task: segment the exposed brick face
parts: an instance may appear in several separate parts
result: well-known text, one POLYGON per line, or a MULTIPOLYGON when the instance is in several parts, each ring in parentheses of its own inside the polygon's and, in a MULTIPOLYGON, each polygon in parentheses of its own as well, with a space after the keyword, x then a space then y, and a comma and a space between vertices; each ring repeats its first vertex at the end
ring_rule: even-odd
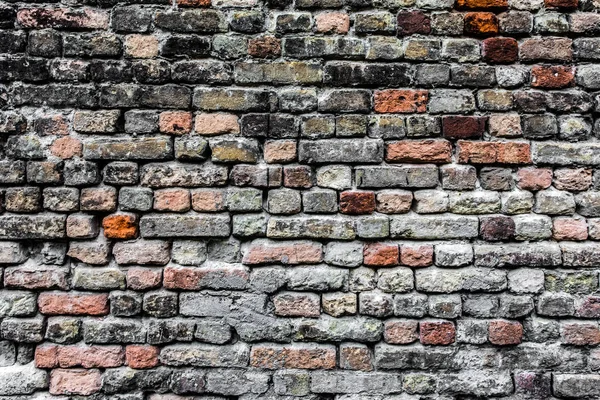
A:
POLYGON ((230 400, 535 399, 600 399, 600 140, 600 0, 240 0, 22 1, 0 1, 0 399, 230 400))

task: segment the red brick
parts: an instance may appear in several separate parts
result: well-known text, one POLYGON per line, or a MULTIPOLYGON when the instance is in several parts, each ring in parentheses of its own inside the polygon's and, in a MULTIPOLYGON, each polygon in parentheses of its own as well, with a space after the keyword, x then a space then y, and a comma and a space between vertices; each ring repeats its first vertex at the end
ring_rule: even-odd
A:
POLYGON ((314 264, 322 261, 322 244, 314 242, 270 242, 256 241, 249 246, 243 257, 242 263, 249 265, 278 263, 285 264, 314 264))
POLYGON ((273 299, 273 303, 275 308, 275 315, 291 317, 320 317, 320 299, 318 295, 310 293, 285 292, 277 294, 273 299))
POLYGON ((270 346, 256 345, 252 347, 250 355, 250 364, 252 367, 268 369, 280 369, 284 368, 299 369, 332 369, 336 367, 336 352, 335 347, 328 345, 302 345, 282 346, 272 345, 270 346))
POLYGON ((588 231, 585 219, 569 218, 556 218, 553 222, 553 238, 556 240, 565 240, 580 241, 588 239, 588 231))
POLYGON ((491 164, 495 163, 506 164, 530 164, 531 160, 530 147, 529 143, 521 142, 486 142, 458 141, 458 158, 460 163, 485 164, 491 164))
POLYGON ((523 331, 521 323, 514 321, 506 321, 499 320, 495 321, 491 321, 488 329, 489 339, 492 344, 499 345, 515 345, 521 343, 523 331))
POLYGON ((398 36, 407 36, 415 34, 421 34, 428 35, 431 31, 431 21, 429 16, 420 11, 401 11, 397 17, 397 32, 398 36))
POLYGON ((422 344, 439 345, 448 345, 455 342, 455 328, 452 322, 441 321, 439 322, 420 322, 420 341, 422 344))
POLYGON ((579 1, 580 0, 545 0, 545 6, 551 8, 564 8, 573 9, 578 7, 579 1))
POLYGON ((344 369, 363 371, 369 371, 373 370, 371 350, 365 345, 359 344, 349 344, 348 343, 340 345, 340 367, 344 369))
POLYGON ((283 140, 279 141, 266 141, 264 148, 264 156, 265 162, 270 163, 287 163, 292 162, 296 160, 297 145, 296 141, 292 140, 283 140))
POLYGON ((399 257, 399 248, 397 244, 374 243, 370 243, 365 245, 363 252, 364 259, 363 261, 364 265, 373 266, 391 266, 398 265, 399 257))
MULTIPOLYGON (((159 50, 159 43, 158 38, 152 35, 133 34, 125 37, 124 49, 125 57, 132 58, 147 59, 157 57, 159 50)), ((164 131, 167 133, 179 134, 179 132, 170 132, 164 131)), ((160 125, 161 129, 162 125, 160 125)), ((191 129, 191 122, 190 127, 191 129)))
POLYGON ((570 66, 534 66, 531 71, 531 86, 546 89, 558 89, 570 87, 574 84, 575 78, 575 69, 570 66))
POLYGON ((50 375, 49 393, 56 395, 90 395, 99 391, 102 385, 102 379, 100 371, 96 370, 72 369, 67 370, 63 369, 54 369, 50 375))
POLYGON ((318 33, 325 33, 344 34, 348 33, 350 26, 350 19, 348 14, 341 12, 328 12, 315 15, 315 31, 318 33))
POLYGON ((384 339, 386 343, 395 344, 407 344, 415 342, 419 339, 418 328, 418 321, 405 320, 401 321, 389 321, 385 322, 384 331, 384 339))
POLYGON ((192 207, 195 211, 202 212, 217 212, 225 210, 225 202, 224 191, 217 189, 200 189, 192 192, 192 207))
POLYGON ((53 155, 62 159, 69 159, 75 157, 80 157, 82 154, 83 146, 80 140, 69 136, 65 136, 55 140, 51 145, 50 150, 53 155))
POLYGON ((38 298, 38 306, 41 313, 47 315, 105 315, 109 313, 108 298, 108 294, 84 294, 62 293, 41 293, 38 298))
POLYGON ((162 112, 159 117, 159 126, 160 132, 169 134, 178 135, 186 134, 192 131, 192 119, 193 121, 192 113, 188 112, 180 111, 168 111, 166 112, 162 112))
POLYGON ((488 38, 483 41, 483 57, 486 62, 493 64, 508 64, 516 62, 518 59, 518 42, 513 38, 488 38))
POLYGON ((414 163, 440 163, 442 164, 451 162, 452 158, 452 146, 450 142, 445 140, 440 140, 429 139, 425 140, 410 140, 391 143, 387 145, 386 157, 386 161, 391 162, 414 163))
POLYGON ((264 36, 250 39, 248 42, 248 54, 253 57, 260 58, 277 58, 281 53, 281 40, 269 35, 264 36))
POLYGON ((581 346, 588 345, 596 345, 600 344, 600 330, 597 322, 578 322, 576 323, 564 323, 561 327, 561 332, 562 342, 566 344, 577 345, 581 346))
POLYGON ((428 266, 433 264, 433 245, 402 245, 400 249, 400 260, 401 264, 408 266, 415 267, 423 267, 428 266))
POLYGON ((545 189, 551 186, 552 182, 552 169, 542 168, 528 167, 530 168, 523 168, 518 170, 517 175, 517 179, 518 181, 517 186, 521 189, 526 190, 537 191, 545 189))
POLYGON ((456 139, 479 138, 482 136, 486 128, 487 117, 457 116, 447 116, 442 119, 443 136, 448 139, 456 139))
POLYGON ((296 188, 308 188, 312 187, 312 171, 310 167, 306 166, 291 166, 283 168, 283 181, 285 187, 296 188))
POLYGON ((479 36, 492 36, 497 34, 499 29, 498 19, 492 12, 470 12, 465 15, 464 20, 464 33, 479 36))
POLYGON ((409 90, 390 89, 375 91, 374 98, 375 103, 374 110, 379 113, 424 113, 427 111, 428 91, 424 90, 409 90))
POLYGON ((109 28, 109 13, 105 11, 88 8, 73 9, 65 8, 21 8, 17 14, 17 22, 24 28, 34 28, 39 29, 46 28, 69 29, 99 29, 104 30, 109 28))
POLYGON ((159 287, 162 281, 162 270, 160 269, 134 267, 127 270, 127 284, 128 288, 135 290, 143 290, 155 288, 159 287))
POLYGON ((133 239, 137 237, 138 233, 138 219, 136 215, 132 214, 114 214, 107 216, 103 219, 102 224, 104 231, 104 237, 111 239, 133 239))
POLYGON ((130 345, 126 347, 126 358, 127 364, 130 368, 139 369, 145 369, 154 367, 159 364, 158 356, 161 350, 158 347, 149 345, 130 345))
POLYGON ((201 268, 195 267, 179 267, 169 266, 164 269, 163 286, 169 289, 198 290, 204 288, 210 288, 216 285, 228 286, 227 282, 231 282, 237 288, 244 286, 249 279, 249 272, 244 268, 228 266, 222 267, 205 267, 201 268))
POLYGON ((509 5, 507 0, 457 0, 456 4, 458 8, 467 9, 480 9, 501 8, 507 8, 509 5))
POLYGON ((91 368, 112 368, 124 365, 125 354, 121 346, 88 346, 84 345, 62 346, 51 344, 45 344, 37 347, 35 353, 35 363, 38 368, 65 368, 80 367, 88 369, 91 368))
POLYGON ((374 212, 376 207, 375 198, 375 193, 368 191, 348 191, 340 193, 340 200, 339 204, 341 213, 348 214, 353 214, 357 215, 362 214, 370 214, 374 212))
POLYGON ((191 206, 190 201, 190 192, 186 189, 162 189, 154 192, 154 209, 158 211, 181 212, 189 211, 191 206))

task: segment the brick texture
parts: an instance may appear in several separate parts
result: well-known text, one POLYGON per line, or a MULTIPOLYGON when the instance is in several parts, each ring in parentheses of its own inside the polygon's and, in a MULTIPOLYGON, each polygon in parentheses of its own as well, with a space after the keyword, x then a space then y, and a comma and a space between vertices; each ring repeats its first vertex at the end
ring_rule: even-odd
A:
POLYGON ((165 400, 600 399, 600 143, 600 0, 149 0, 89 1, 0 0, 0 399, 165 400))

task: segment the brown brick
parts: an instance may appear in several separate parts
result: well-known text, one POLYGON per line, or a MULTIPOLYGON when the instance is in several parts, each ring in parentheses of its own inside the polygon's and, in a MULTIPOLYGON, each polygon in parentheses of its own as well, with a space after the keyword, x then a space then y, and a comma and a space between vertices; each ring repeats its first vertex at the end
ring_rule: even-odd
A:
POLYGON ((370 214, 374 212, 376 207, 375 198, 375 192, 353 191, 347 191, 340 194, 340 212, 346 214, 370 214))
POLYGON ((509 64, 517 61, 519 52, 518 43, 515 38, 488 38, 483 41, 483 57, 486 62, 493 64, 509 64))
POLYGON ((201 189, 192 191, 192 207, 195 211, 202 212, 217 212, 225 210, 225 195, 223 190, 215 189, 201 189))
POLYGON ((559 8, 574 9, 578 7, 579 1, 580 0, 545 0, 544 2, 546 7, 553 8, 559 8))
POLYGON ((537 191, 545 189, 551 186, 552 182, 552 169, 542 168, 528 167, 530 168, 522 168, 518 170, 517 175, 517 186, 521 189, 526 190, 537 191))
POLYGON ((290 140, 283 140, 279 141, 266 141, 264 148, 264 156, 265 162, 270 163, 289 163, 295 161, 297 157, 297 145, 296 141, 290 140))
POLYGON ((375 103, 374 110, 379 113, 423 113, 427 111, 428 95, 428 91, 424 90, 409 90, 389 89, 375 91, 374 98, 375 103))
POLYGON ((508 5, 508 0, 457 0, 456 5, 458 8, 467 9, 477 9, 504 8, 508 8, 509 4, 508 5))
POLYGON ((281 40, 269 35, 266 35, 261 37, 250 39, 248 42, 248 54, 253 57, 260 58, 274 58, 278 57, 281 53, 281 40))
POLYGON ((490 241, 511 240, 515 233, 515 224, 512 218, 504 216, 496 216, 492 217, 480 217, 480 236, 483 240, 490 241))
POLYGON ((479 138, 482 136, 486 128, 487 117, 459 116, 447 116, 442 119, 443 136, 448 139, 456 139, 479 138))
POLYGON ((312 169, 307 166, 291 166, 283 168, 283 182, 285 187, 296 188, 308 188, 312 187, 312 169))
POLYGON ((596 345, 600 344, 600 330, 597 323, 581 322, 577 322, 575 323, 564 323, 561 327, 561 332, 562 342, 566 344, 582 346, 591 345, 596 345))
POLYGON ((364 344, 357 344, 345 343, 340 345, 340 367, 344 369, 364 371, 369 371, 373 370, 371 350, 364 344))
POLYGON ((458 158, 460 163, 485 164, 491 164, 495 163, 504 164, 531 164, 531 155, 529 143, 521 142, 486 142, 458 141, 458 158))

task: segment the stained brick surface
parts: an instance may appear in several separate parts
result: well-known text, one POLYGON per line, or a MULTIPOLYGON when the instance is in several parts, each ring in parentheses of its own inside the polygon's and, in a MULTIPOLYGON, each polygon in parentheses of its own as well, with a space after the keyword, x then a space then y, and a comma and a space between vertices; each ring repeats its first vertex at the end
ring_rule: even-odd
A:
POLYGON ((596 0, 146 0, 100 1, 0 0, 0 398, 15 400, 333 400, 600 399, 600 302, 598 269, 600 265, 600 2, 596 0))

